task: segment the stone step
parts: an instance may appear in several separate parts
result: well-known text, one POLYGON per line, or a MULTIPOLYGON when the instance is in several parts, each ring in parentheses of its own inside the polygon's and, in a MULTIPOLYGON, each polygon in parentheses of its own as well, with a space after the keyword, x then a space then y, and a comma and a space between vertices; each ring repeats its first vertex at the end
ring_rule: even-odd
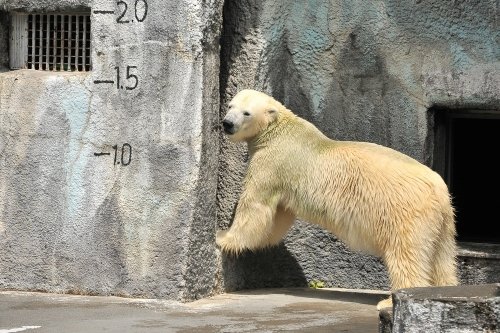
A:
POLYGON ((480 332, 491 333, 500 331, 500 284, 494 284, 445 287, 436 287, 403 289, 393 293, 394 309, 384 309, 379 314, 379 333, 417 333, 421 332, 432 333, 445 333, 449 332, 474 333, 480 332))
POLYGON ((454 287, 439 287, 404 289, 393 293, 394 307, 380 311, 379 316, 379 333, 416 332, 424 332, 428 333, 439 332, 500 332, 500 319, 500 244, 466 243, 460 243, 458 253, 458 272, 461 285, 454 287))
POLYGON ((500 244, 474 243, 459 243, 458 256, 459 279, 461 284, 466 285, 474 285, 495 283, 500 282, 500 244))

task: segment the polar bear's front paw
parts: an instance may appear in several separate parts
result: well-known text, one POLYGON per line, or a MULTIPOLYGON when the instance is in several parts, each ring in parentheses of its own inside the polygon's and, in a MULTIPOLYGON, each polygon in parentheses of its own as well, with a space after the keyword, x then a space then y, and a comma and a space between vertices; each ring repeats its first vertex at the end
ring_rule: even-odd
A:
POLYGON ((222 248, 228 231, 226 230, 219 230, 221 231, 217 231, 216 236, 216 244, 222 248))
POLYGON ((392 308, 393 304, 392 303, 392 298, 390 297, 388 298, 383 300, 379 302, 378 302, 377 306, 377 310, 379 310, 379 311, 385 308, 392 308))
POLYGON ((230 235, 227 230, 222 230, 224 231, 218 231, 216 235, 216 244, 220 247, 223 252, 225 252, 238 255, 242 250, 241 246, 236 242, 234 236, 230 235))

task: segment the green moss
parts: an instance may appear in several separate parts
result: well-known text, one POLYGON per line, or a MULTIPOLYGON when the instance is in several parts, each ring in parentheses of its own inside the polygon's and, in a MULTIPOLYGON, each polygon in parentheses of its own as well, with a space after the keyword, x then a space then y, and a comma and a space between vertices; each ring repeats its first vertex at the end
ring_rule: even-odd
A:
POLYGON ((310 281, 308 285, 309 285, 309 287, 314 289, 323 288, 324 286, 324 282, 322 281, 317 280, 313 280, 311 281, 310 281))

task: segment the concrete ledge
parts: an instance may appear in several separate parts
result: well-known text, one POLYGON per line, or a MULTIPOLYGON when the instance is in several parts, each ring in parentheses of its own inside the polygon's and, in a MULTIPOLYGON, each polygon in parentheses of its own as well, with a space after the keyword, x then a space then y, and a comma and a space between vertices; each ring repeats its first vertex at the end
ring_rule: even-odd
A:
POLYGON ((495 259, 500 260, 500 244, 478 243, 466 242, 462 242, 458 244, 459 249, 458 250, 458 256, 465 258, 476 258, 491 259, 495 259))
MULTIPOLYGON (((424 332, 428 333, 459 332, 465 333, 470 332, 497 332, 500 327, 500 283, 483 285, 447 287, 416 288, 399 290, 393 294, 394 310, 392 332, 424 332)), ((390 312, 380 314, 382 332, 389 332, 390 325, 386 322, 390 312)))
POLYGON ((462 242, 458 244, 458 267, 460 284, 465 285, 481 285, 495 283, 499 282, 500 272, 500 244, 474 243, 468 243, 462 242))

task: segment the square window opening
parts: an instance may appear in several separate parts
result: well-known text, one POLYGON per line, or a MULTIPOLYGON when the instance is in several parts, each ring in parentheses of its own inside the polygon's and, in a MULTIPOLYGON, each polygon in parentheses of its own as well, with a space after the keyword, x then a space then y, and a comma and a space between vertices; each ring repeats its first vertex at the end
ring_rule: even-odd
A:
POLYGON ((11 13, 10 46, 10 69, 29 69, 49 71, 91 71, 91 63, 90 12, 86 13, 51 13, 43 14, 11 13))

